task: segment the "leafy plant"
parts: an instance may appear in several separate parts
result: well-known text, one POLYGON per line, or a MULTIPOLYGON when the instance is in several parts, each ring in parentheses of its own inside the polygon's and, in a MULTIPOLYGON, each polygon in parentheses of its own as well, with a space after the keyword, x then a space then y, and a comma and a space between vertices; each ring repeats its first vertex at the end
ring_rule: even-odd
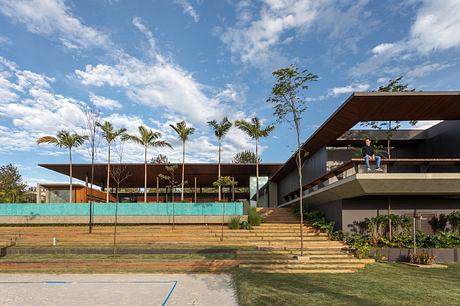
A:
POLYGON ((436 258, 436 256, 429 255, 428 253, 424 252, 420 254, 416 254, 412 253, 409 255, 409 261, 412 263, 417 264, 430 265, 434 263, 436 258))
POLYGON ((248 214, 248 223, 252 226, 259 226, 262 222, 262 218, 257 212, 255 207, 251 207, 248 214))
POLYGON ((453 232, 460 233, 460 211, 454 211, 448 215, 447 218, 448 221, 451 227, 453 232))
POLYGON ((240 229, 240 217, 234 217, 232 218, 231 218, 228 224, 229 228, 232 229, 240 229))
POLYGON ((246 221, 242 221, 240 224, 240 229, 244 229, 249 230, 253 227, 249 224, 250 223, 246 221))

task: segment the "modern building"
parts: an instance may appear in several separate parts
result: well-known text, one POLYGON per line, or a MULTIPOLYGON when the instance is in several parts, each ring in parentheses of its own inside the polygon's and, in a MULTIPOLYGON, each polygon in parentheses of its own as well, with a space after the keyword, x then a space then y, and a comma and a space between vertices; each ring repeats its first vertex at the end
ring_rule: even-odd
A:
MULTIPOLYGON (((184 202, 213 202, 218 200, 218 193, 214 183, 217 179, 218 164, 212 163, 185 163, 185 175, 184 202)), ((180 200, 181 170, 181 164, 172 173, 167 171, 167 167, 173 164, 148 164, 147 169, 148 177, 147 181, 148 193, 147 202, 172 202, 180 200), (170 176, 169 181, 161 176, 170 176), (171 181, 175 181, 173 189, 171 186, 171 181)), ((144 202, 144 192, 137 189, 144 187, 144 164, 111 164, 111 173, 120 172, 119 177, 111 176, 110 184, 113 201, 116 201, 117 188, 120 202, 144 202)), ((231 164, 223 163, 221 167, 221 176, 230 176, 234 184, 222 188, 222 200, 230 201, 239 200, 248 200, 256 195, 256 180, 255 176, 256 164, 231 164)), ((73 164, 73 177, 85 182, 86 187, 90 186, 91 164, 73 164)), ((268 180, 283 164, 259 164, 259 186, 264 186, 268 180)), ((93 183, 103 191, 106 186, 107 164, 95 164, 93 183)), ((40 166, 69 176, 69 164, 40 164, 40 166)), ((68 192, 68 184, 59 186, 62 192, 68 192)), ((74 197, 77 201, 79 198, 74 197)))
MULTIPOLYGON (((337 228, 346 231, 359 231, 361 223, 365 218, 387 213, 414 215, 418 216, 419 228, 430 231, 437 218, 454 210, 460 210, 460 92, 397 92, 391 93, 367 92, 353 94, 302 144, 303 168, 303 189, 302 197, 307 206, 322 210, 330 220, 334 220, 337 228), (383 172, 366 171, 362 157, 356 154, 363 142, 363 136, 381 140, 377 144, 386 146, 386 132, 354 129, 362 122, 373 121, 408 121, 413 120, 435 120, 439 122, 425 130, 401 129, 391 135, 392 158, 383 155, 383 172)), ((284 164, 260 164, 259 206, 284 207, 298 205, 300 192, 294 153, 284 164)), ((217 164, 185 164, 186 200, 190 202, 205 202, 218 200, 213 183, 216 179, 217 164)), ((222 175, 232 177, 237 184, 226 189, 225 200, 256 199, 255 164, 222 164, 222 175)), ((169 182, 159 179, 159 173, 165 173, 165 164, 148 164, 149 202, 173 201, 169 182)), ((140 188, 144 186, 143 164, 125 164, 130 175, 120 184, 120 188, 140 188)), ((74 164, 73 177, 87 182, 91 166, 87 164, 74 164)), ((103 189, 105 185, 106 164, 96 164, 94 182, 103 189)), ((120 200, 132 202, 143 202, 142 194, 122 194, 120 200)), ((48 165, 42 167, 68 175, 68 165, 48 165)), ((181 175, 181 166, 175 171, 178 179, 181 175)), ((110 186, 117 186, 115 181, 110 181, 110 186)), ((179 191, 174 195, 179 199, 179 191)))
MULTIPOLYGON (((447 214, 454 210, 460 210, 460 92, 408 92, 390 93, 372 92, 370 93, 354 93, 323 124, 302 146, 302 151, 309 153, 303 164, 303 198, 306 205, 323 211, 328 219, 334 220, 337 228, 346 231, 360 231, 360 225, 365 218, 388 213, 397 214, 416 215, 419 228, 429 232, 442 214, 447 214), (351 130, 361 122, 370 121, 408 121, 411 120, 441 120, 439 123, 425 130, 400 130, 392 135, 392 154, 390 160, 383 154, 383 172, 367 171, 361 156, 357 156, 353 146, 360 148, 363 144, 363 137, 378 138, 384 140, 378 143, 386 146, 386 136, 373 131, 351 130)), ((270 179, 268 189, 276 190, 278 207, 298 205, 300 194, 294 154, 270 179)))

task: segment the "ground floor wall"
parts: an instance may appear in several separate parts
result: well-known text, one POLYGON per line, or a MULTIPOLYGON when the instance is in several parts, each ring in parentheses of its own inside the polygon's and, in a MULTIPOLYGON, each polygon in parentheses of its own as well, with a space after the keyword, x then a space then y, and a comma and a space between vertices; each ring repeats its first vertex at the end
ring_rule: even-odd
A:
POLYGON ((446 226, 443 217, 456 210, 460 210, 460 198, 447 198, 443 196, 425 196, 421 197, 415 196, 370 196, 351 199, 340 200, 328 203, 320 204, 312 207, 321 211, 326 215, 327 219, 334 221, 336 228, 346 232, 362 232, 365 230, 363 222, 366 218, 370 218, 380 215, 386 215, 390 212, 391 214, 413 216, 414 214, 423 218, 417 218, 417 229, 429 234, 437 230, 442 230, 446 226))

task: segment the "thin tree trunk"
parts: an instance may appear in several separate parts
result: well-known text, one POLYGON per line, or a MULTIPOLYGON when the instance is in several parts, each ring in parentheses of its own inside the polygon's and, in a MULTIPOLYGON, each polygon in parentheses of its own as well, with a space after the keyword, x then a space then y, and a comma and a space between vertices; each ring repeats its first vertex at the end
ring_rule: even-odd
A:
POLYGON ((109 203, 109 193, 110 183, 109 185, 110 179, 110 142, 108 142, 108 161, 107 176, 106 199, 106 203, 109 203))
POLYGON ((185 170, 185 141, 183 141, 183 147, 182 170, 182 174, 181 191, 181 200, 183 203, 184 199, 184 188, 185 170))
POLYGON ((72 155, 71 148, 69 148, 69 167, 70 179, 69 196, 69 203, 72 203, 73 199, 73 194, 72 196, 73 191, 72 180, 72 155))
POLYGON ((388 121, 387 128, 388 128, 387 135, 387 151, 388 157, 390 160, 391 156, 390 141, 391 125, 391 121, 388 121))
POLYGON ((303 227, 304 223, 303 218, 303 202, 302 173, 301 147, 300 142, 300 129, 298 120, 297 115, 298 114, 294 113, 294 120, 296 129, 297 139, 297 163, 299 179, 299 197, 300 219, 300 240, 301 251, 300 256, 303 256, 303 227))
POLYGON ((91 161, 91 179, 90 192, 89 218, 89 232, 91 235, 92 231, 92 227, 93 219, 92 213, 93 213, 92 207, 93 201, 93 193, 94 173, 94 141, 93 139, 92 147, 92 151, 91 156, 92 154, 91 161))
POLYGON ((147 147, 145 144, 144 149, 144 203, 147 203, 147 147))
POLYGON ((221 174, 221 140, 219 137, 218 144, 218 179, 219 183, 218 188, 218 199, 220 202, 222 198, 221 195, 221 188, 220 184, 221 174))
POLYGON ((259 162, 258 143, 258 139, 256 139, 256 207, 260 206, 259 205, 259 162))

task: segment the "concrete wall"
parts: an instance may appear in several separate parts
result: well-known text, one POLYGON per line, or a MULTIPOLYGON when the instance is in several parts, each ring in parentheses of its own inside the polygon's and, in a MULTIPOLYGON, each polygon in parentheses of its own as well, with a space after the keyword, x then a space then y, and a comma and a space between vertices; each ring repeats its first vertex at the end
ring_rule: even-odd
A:
MULTIPOLYGON (((327 156, 326 148, 324 147, 316 152, 306 160, 302 169, 302 180, 304 184, 318 177, 326 172, 327 156)), ((278 205, 279 205, 285 202, 283 196, 299 188, 299 182, 297 168, 296 168, 287 175, 279 182, 277 187, 278 191, 278 205)))
POLYGON ((322 211, 324 213, 327 220, 334 221, 334 226, 336 230, 340 230, 343 226, 342 221, 342 201, 340 200, 315 206, 313 204, 311 207, 318 210, 322 211))
MULTIPOLYGON (((172 216, 118 216, 118 224, 171 224, 175 223, 180 224, 221 224, 222 220, 222 216, 174 216, 174 220, 172 216)), ((0 216, 0 224, 88 224, 89 217, 85 216, 0 216)), ((101 224, 113 224, 115 220, 113 216, 95 216, 92 223, 101 224)), ((247 220, 247 215, 224 215, 224 223, 228 223, 233 217, 240 217, 241 220, 247 220)))

